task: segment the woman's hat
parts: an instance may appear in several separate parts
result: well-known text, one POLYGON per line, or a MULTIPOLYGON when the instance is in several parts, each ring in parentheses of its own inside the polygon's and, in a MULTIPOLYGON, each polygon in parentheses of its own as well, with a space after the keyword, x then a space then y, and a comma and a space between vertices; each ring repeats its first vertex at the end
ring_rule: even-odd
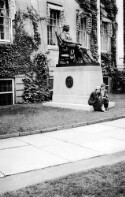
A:
POLYGON ((97 85, 96 90, 100 89, 100 86, 98 86, 97 85))
POLYGON ((106 86, 105 83, 102 83, 101 86, 102 87, 106 86))

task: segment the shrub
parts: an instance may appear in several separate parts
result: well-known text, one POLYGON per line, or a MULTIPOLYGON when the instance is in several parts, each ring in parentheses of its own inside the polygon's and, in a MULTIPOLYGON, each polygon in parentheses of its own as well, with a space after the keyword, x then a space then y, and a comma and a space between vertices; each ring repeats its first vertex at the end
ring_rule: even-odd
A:
POLYGON ((29 102, 38 102, 46 100, 49 100, 50 92, 49 94, 48 85, 48 81, 49 69, 48 69, 46 56, 41 53, 40 53, 35 57, 33 65, 31 69, 30 73, 27 74, 25 79, 23 79, 24 84, 25 86, 23 96, 24 101, 29 102))

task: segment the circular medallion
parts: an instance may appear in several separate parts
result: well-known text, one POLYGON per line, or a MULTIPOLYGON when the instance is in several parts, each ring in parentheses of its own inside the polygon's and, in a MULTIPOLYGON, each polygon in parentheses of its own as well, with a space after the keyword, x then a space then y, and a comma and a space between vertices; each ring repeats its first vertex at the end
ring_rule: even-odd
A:
POLYGON ((73 86, 73 78, 70 76, 69 75, 66 79, 66 85, 69 89, 70 88, 73 86))

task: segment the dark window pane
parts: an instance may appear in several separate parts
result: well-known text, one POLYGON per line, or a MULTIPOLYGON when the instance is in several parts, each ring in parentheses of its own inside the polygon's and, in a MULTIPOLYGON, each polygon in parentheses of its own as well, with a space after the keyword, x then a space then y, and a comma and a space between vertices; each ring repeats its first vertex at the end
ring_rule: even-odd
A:
POLYGON ((12 90, 12 81, 10 80, 0 80, 0 92, 11 92, 12 90))
POLYGON ((4 25, 3 24, 4 18, 2 17, 0 17, 0 24, 4 25))
POLYGON ((0 106, 8 105, 12 105, 13 104, 13 100, 12 93, 8 93, 10 94, 0 94, 0 106))
POLYGON ((0 2, 0 8, 4 8, 4 1, 2 0, 0 2))

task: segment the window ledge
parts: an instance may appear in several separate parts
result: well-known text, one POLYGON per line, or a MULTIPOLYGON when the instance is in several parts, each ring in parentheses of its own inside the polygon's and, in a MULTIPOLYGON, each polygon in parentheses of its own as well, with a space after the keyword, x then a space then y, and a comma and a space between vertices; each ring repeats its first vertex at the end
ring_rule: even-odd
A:
POLYGON ((107 51, 101 51, 101 53, 103 53, 111 55, 111 52, 107 51))
POLYGON ((9 40, 1 40, 0 38, 0 43, 4 43, 2 44, 7 43, 11 43, 11 41, 9 40))
POLYGON ((107 22, 112 23, 112 21, 106 17, 102 17, 102 22, 107 22))
POLYGON ((48 50, 58 51, 59 50, 57 44, 56 46, 50 45, 48 45, 48 50))

